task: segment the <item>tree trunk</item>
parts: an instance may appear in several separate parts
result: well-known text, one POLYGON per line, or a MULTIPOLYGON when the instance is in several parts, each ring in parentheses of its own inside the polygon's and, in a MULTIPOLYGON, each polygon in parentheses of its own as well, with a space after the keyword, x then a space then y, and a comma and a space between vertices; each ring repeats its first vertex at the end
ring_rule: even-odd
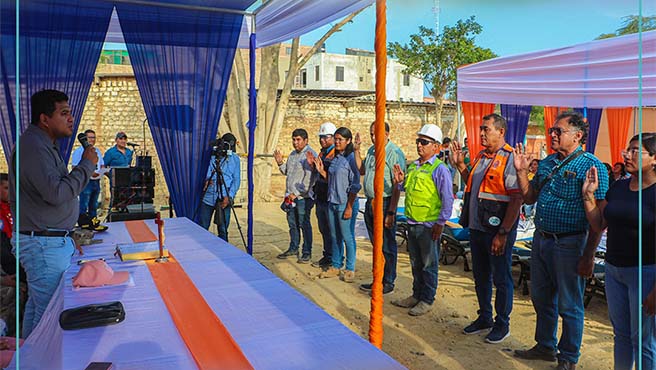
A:
POLYGON ((270 192, 272 171, 278 171, 277 167, 273 163, 273 159, 266 157, 256 157, 254 160, 253 176, 254 182, 254 192, 255 190, 254 199, 257 201, 263 201, 267 202, 275 200, 275 198, 270 192))

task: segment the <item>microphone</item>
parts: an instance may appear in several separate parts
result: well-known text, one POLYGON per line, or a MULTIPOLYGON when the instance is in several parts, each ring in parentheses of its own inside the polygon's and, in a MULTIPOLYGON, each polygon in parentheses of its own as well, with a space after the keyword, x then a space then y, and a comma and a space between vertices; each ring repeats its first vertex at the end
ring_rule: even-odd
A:
POLYGON ((77 137, 78 140, 81 144, 84 149, 89 148, 87 147, 91 146, 88 141, 87 137, 85 133, 79 133, 77 137))
POLYGON ((139 144, 128 142, 125 144, 129 146, 138 147, 139 145, 139 144))

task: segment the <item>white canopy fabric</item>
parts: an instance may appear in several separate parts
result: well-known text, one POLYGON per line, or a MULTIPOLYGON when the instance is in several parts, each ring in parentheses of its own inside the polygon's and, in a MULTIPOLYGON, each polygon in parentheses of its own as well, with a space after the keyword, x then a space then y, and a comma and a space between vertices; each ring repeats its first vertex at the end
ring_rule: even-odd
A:
POLYGON ((639 35, 635 34, 585 43, 567 47, 493 59, 462 67, 458 71, 457 83, 458 87, 457 96, 459 101, 496 103, 503 104, 535 105, 599 108, 618 107, 656 106, 656 30, 642 33, 642 102, 639 101, 639 35))
MULTIPOLYGON (((375 0, 269 0, 258 12, 255 16, 256 32, 256 48, 264 47, 288 40, 311 31, 359 10, 372 4, 375 0)), ((113 12, 105 42, 114 43, 125 43, 117 14, 113 12)), ((242 48, 248 48, 251 28, 251 16, 245 16, 238 46, 242 48)))

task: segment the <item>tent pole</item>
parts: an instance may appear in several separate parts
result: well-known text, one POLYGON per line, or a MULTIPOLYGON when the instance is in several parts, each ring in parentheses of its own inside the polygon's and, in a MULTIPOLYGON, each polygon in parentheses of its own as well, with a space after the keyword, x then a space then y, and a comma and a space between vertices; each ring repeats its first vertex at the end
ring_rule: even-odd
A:
POLYGON ((142 0, 103 0, 106 1, 110 1, 114 3, 119 3, 137 5, 141 5, 157 7, 161 7, 178 9, 185 10, 194 10, 207 12, 211 12, 226 13, 248 16, 253 14, 250 12, 235 9, 211 7, 201 6, 187 5, 171 3, 163 3, 154 1, 142 0))
POLYGON ((255 20, 252 16, 249 50, 249 70, 250 74, 249 79, 249 119, 248 126, 249 132, 247 165, 248 187, 248 219, 247 242, 247 253, 252 256, 253 252, 253 228, 254 184, 253 177, 255 132, 257 125, 257 101, 255 83, 255 53, 256 45, 255 20))
POLYGON ((386 154, 385 149, 386 143, 385 139, 386 85, 387 53, 386 28, 386 0, 376 0, 376 21, 375 32, 376 92, 374 133, 376 138, 374 147, 375 155, 374 195, 373 206, 374 225, 373 236, 373 283, 371 293, 371 301, 369 331, 369 341, 378 348, 382 348, 383 336, 383 288, 384 258, 382 250, 383 246, 383 202, 385 163, 386 154))

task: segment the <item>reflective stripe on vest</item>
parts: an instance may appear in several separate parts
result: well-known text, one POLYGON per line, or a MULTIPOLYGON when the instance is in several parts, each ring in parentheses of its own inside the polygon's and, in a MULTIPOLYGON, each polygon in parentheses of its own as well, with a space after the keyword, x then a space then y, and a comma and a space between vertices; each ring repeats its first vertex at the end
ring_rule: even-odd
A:
POLYGON ((405 215, 410 219, 419 222, 433 222, 438 220, 441 209, 441 202, 440 195, 433 179, 433 173, 438 166, 444 162, 436 158, 433 164, 426 162, 418 168, 415 163, 411 164, 408 168, 407 178, 405 186, 405 215))
MULTIPOLYGON (((497 151, 493 159, 488 165, 485 171, 479 190, 478 198, 504 202, 509 202, 510 198, 505 186, 505 178, 504 173, 513 149, 509 144, 505 144, 502 148, 497 151)), ((470 193, 471 189, 473 175, 480 161, 484 156, 488 158, 492 156, 485 153, 485 151, 481 151, 476 158, 468 179, 465 192, 470 193)))

